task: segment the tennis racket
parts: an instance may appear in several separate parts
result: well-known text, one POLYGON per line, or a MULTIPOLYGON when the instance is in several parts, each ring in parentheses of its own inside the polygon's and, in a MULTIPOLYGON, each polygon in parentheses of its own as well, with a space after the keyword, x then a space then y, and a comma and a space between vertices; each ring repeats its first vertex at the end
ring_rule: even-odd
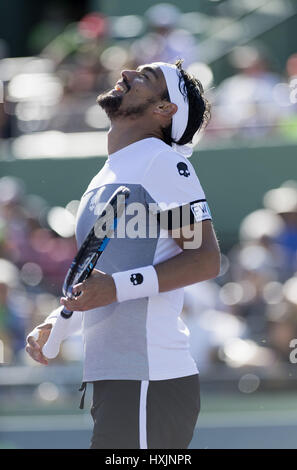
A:
MULTIPOLYGON (((130 190, 124 186, 120 186, 113 194, 103 208, 103 209, 72 262, 64 281, 62 290, 65 297, 74 298, 72 291, 73 286, 86 280, 92 272, 98 260, 104 251, 116 229, 119 220, 125 208, 126 200, 129 196, 130 190)), ((52 359, 58 355, 61 343, 65 336, 65 332, 67 325, 67 320, 72 316, 73 312, 69 311, 64 307, 53 326, 48 339, 41 350, 46 358, 52 359)))

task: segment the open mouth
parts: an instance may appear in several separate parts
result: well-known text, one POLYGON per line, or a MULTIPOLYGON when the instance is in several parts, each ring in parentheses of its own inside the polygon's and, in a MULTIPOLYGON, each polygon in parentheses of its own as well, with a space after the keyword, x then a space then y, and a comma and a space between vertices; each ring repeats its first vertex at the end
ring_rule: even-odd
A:
POLYGON ((125 81, 125 80, 121 81, 120 81, 116 83, 115 87, 114 87, 116 91, 119 91, 123 93, 127 93, 129 91, 130 87, 125 81))

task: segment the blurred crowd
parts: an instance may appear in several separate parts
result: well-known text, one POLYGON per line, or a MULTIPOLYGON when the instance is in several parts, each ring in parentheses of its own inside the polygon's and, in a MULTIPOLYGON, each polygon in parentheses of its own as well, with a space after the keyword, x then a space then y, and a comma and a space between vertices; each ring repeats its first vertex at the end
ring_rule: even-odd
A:
POLYGON ((239 228, 239 242, 226 254, 222 255, 221 271, 217 279, 190 286, 185 289, 185 301, 183 317, 191 332, 191 346, 193 355, 200 366, 200 371, 206 371, 213 363, 224 363, 231 367, 255 366, 260 367, 277 366, 281 364, 289 364, 290 342, 297 337, 297 181, 285 181, 279 188, 272 189, 264 194, 262 208, 249 214, 243 219, 239 228))
POLYGON ((204 38, 206 19, 197 12, 183 14, 177 7, 163 2, 150 7, 143 16, 131 15, 120 17, 107 17, 97 12, 87 14, 80 21, 70 23, 57 33, 57 22, 53 20, 36 26, 30 37, 31 49, 38 52, 30 57, 10 58, 8 48, 0 47, 0 86, 4 101, 0 114, 0 138, 16 137, 20 135, 46 131, 76 132, 106 130, 109 122, 96 104, 96 97, 103 91, 113 88, 123 69, 134 68, 141 64, 156 61, 174 61, 179 58, 184 58, 184 67, 200 79, 213 106, 211 122, 205 132, 205 141, 221 138, 244 138, 274 135, 295 140, 297 123, 297 52, 287 58, 285 68, 274 60, 272 51, 259 42, 237 47, 228 55, 229 69, 234 71, 231 76, 222 80, 214 75, 211 63, 201 59, 199 43, 204 38))
POLYGON ((77 201, 70 201, 66 208, 58 207, 49 207, 45 201, 37 195, 28 194, 22 180, 8 176, 0 178, 0 338, 5 364, 22 363, 26 360, 24 349, 26 336, 36 325, 41 323, 47 314, 59 305, 59 297, 64 278, 68 268, 76 251, 76 245, 74 234, 75 211, 77 207, 77 201))

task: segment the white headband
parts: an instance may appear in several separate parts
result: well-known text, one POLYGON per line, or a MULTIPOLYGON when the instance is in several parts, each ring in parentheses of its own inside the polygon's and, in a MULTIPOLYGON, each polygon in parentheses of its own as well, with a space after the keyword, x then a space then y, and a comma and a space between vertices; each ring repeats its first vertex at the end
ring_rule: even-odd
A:
MULTIPOLYGON (((171 136, 176 142, 180 139, 184 133, 188 123, 189 106, 187 98, 184 97, 180 90, 179 85, 180 78, 177 66, 161 62, 156 62, 152 64, 158 66, 162 71, 165 78, 169 95, 170 101, 178 106, 177 113, 175 113, 172 118, 172 127, 171 136)), ((192 156, 192 148, 188 145, 181 145, 173 144, 173 149, 187 157, 192 156)), ((183 87, 184 82, 182 77, 181 80, 181 87, 183 87)))

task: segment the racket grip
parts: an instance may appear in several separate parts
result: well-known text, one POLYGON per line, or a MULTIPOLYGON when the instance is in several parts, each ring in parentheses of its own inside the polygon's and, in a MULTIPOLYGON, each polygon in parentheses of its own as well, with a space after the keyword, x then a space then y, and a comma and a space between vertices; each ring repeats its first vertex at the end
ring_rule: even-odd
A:
POLYGON ((42 351, 45 357, 49 359, 53 359, 58 355, 60 348, 61 343, 64 339, 67 326, 68 323, 67 320, 72 315, 63 317, 60 313, 57 319, 51 330, 49 337, 47 341, 43 346, 42 351))

